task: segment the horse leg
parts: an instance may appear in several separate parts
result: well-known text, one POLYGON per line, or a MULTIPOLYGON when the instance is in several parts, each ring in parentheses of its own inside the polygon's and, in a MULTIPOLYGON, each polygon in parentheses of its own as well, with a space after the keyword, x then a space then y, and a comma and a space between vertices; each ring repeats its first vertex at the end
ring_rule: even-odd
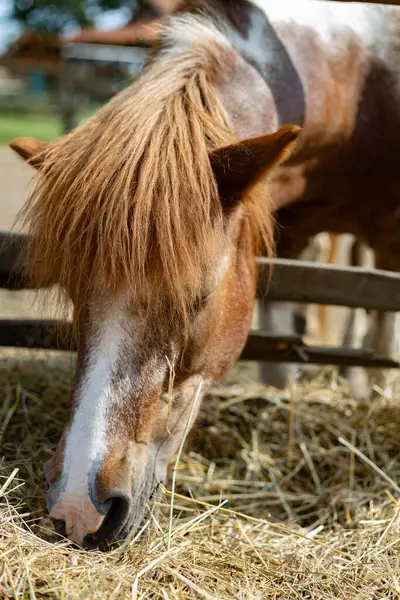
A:
MULTIPOLYGON (((397 330, 399 325, 398 320, 398 313, 394 312, 377 311, 373 311, 369 331, 366 340, 366 346, 371 347, 377 353, 389 358, 398 359, 397 330)), ((368 370, 371 386, 375 385, 384 391, 388 389, 389 385, 390 372, 385 369, 380 369, 372 368, 368 370)), ((393 263, 393 256, 387 258, 378 252, 376 254, 376 267, 380 269, 389 270, 398 270, 398 265, 393 263)))
MULTIPOLYGON (((361 344, 353 346, 372 349, 378 354, 391 358, 396 359, 397 355, 396 337, 397 313, 381 311, 370 311, 366 334, 361 344)), ((373 368, 351 367, 347 369, 345 374, 349 381, 350 388, 354 397, 358 399, 372 397, 374 385, 385 391, 388 387, 389 381, 389 373, 386 369, 373 368)), ((358 309, 354 312, 362 311, 362 309, 358 309)))
MULTIPOLYGON (((257 299, 255 303, 255 307, 253 319, 253 328, 273 334, 280 335, 294 335, 299 332, 302 335, 307 327, 306 318, 306 314, 300 311, 296 311, 296 304, 285 302, 270 302, 266 300, 257 299)), ((258 363, 257 367, 259 379, 266 385, 271 385, 280 389, 286 387, 296 370, 296 365, 285 363, 258 363)), ((300 239, 296 238, 296 251, 284 254, 285 258, 299 256, 307 246, 307 237, 303 236, 300 239)))
MULTIPOLYGON (((326 307, 303 304, 298 304, 295 310, 296 328, 296 332, 302 335, 308 333, 318 338, 323 337, 324 334, 325 320, 326 315, 323 309, 326 307)), ((330 234, 323 232, 313 237, 307 246, 298 257, 299 260, 314 262, 326 262, 326 258, 330 248, 330 234)))
MULTIPOLYGON (((347 317, 348 310, 344 307, 326 305, 328 306, 319 306, 319 325, 321 333, 320 340, 323 345, 334 346, 342 343, 345 327, 345 321, 347 317)), ((349 259, 348 254, 350 238, 349 234, 329 234, 329 244, 327 256, 325 262, 329 265, 335 265, 348 264, 349 259)))
MULTIPOLYGON (((323 343, 327 343, 329 338, 329 334, 328 327, 329 323, 328 318, 328 307, 325 305, 318 305, 318 322, 321 340, 323 343)), ((328 233, 329 239, 327 240, 328 246, 328 253, 326 263, 330 265, 335 263, 338 250, 339 238, 338 234, 328 233)))
MULTIPOLYGON (((280 303, 257 300, 255 308, 254 327, 275 334, 289 335, 298 334, 303 335, 309 328, 308 318, 309 314, 309 306, 300 304, 296 306, 291 303, 280 303)), ((295 365, 282 363, 259 363, 258 366, 259 377, 263 383, 282 389, 287 386, 296 369, 295 365)), ((327 233, 320 233, 313 238, 299 256, 299 260, 306 260, 316 262, 322 262, 325 260, 329 246, 329 238, 327 233)))
MULTIPOLYGON (((371 326, 368 331, 368 325, 365 311, 360 308, 349 311, 348 320, 343 343, 344 347, 355 348, 369 347, 370 345, 368 341, 370 337, 371 326)), ((369 375, 366 368, 354 366, 344 368, 341 372, 344 377, 348 380, 350 389, 354 397, 359 399, 368 397, 371 385, 369 375)))
MULTIPOLYGON (((294 308, 292 303, 282 302, 272 302, 257 300, 255 307, 254 326, 261 330, 273 334, 292 335, 295 333, 294 320, 294 308)), ((258 363, 259 378, 264 384, 273 386, 280 389, 286 387, 295 372, 295 365, 283 363, 258 363)))
MULTIPOLYGON (((363 308, 358 308, 350 311, 347 327, 344 338, 344 346, 355 348, 375 348, 377 341, 378 324, 376 311, 372 311, 368 313, 363 308)), ((343 370, 344 376, 348 379, 351 392, 356 399, 368 398, 371 392, 372 378, 372 370, 361 367, 348 367, 343 370)), ((350 255, 350 262, 351 266, 355 266, 374 267, 374 260, 371 256, 371 249, 357 239, 352 244, 350 255)))
MULTIPOLYGON (((398 358, 398 349, 396 331, 398 324, 398 313, 392 312, 376 311, 376 321, 375 334, 373 340, 373 349, 379 354, 394 359, 398 358)), ((383 369, 370 369, 370 377, 373 383, 384 391, 388 389, 390 384, 389 380, 390 376, 390 371, 383 369)))

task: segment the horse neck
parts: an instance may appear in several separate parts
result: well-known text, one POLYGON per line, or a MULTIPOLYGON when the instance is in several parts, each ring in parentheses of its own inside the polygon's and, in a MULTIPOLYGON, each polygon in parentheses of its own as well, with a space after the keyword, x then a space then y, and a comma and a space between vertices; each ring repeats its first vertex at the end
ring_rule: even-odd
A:
MULTIPOLYGON (((221 102, 234 132, 240 139, 275 131, 279 125, 274 97, 269 84, 263 74, 259 64, 250 55, 250 47, 259 41, 247 36, 250 30, 245 30, 233 22, 229 7, 232 3, 209 4, 209 0, 192 0, 192 6, 188 10, 173 16, 166 28, 164 37, 159 47, 158 57, 162 62, 163 56, 172 57, 187 56, 192 53, 197 57, 193 65, 201 54, 200 63, 209 52, 214 53, 216 46, 221 51, 222 61, 216 72, 210 73, 211 80, 215 78, 216 88, 221 102)), ((252 11, 254 7, 249 3, 240 3, 239 20, 248 21, 247 11, 252 11)), ((263 53, 263 47, 259 47, 257 51, 263 53)))
MULTIPOLYGON (((268 90, 257 88, 248 84, 250 105, 255 117, 245 133, 262 133, 274 126, 291 123, 305 127, 303 143, 309 136, 322 145, 337 138, 351 135, 355 125, 358 106, 367 74, 374 60, 385 60, 385 48, 389 37, 388 22, 394 22, 388 16, 389 8, 380 6, 344 5, 335 2, 300 0, 293 2, 277 3, 273 0, 253 0, 253 3, 242 3, 240 22, 245 24, 241 27, 228 20, 229 15, 226 10, 226 35, 238 54, 260 75, 268 90)), ((240 94, 236 91, 236 100, 239 105, 240 94)), ((241 116, 241 125, 247 121, 241 116)), ((243 85, 242 94, 247 93, 243 85)), ((235 76, 235 82, 241 79, 235 76)))
MULTIPOLYGON (((283 48, 295 69, 302 86, 292 87, 293 77, 288 68, 279 74, 278 81, 282 83, 282 88, 278 87, 275 98, 285 93, 283 88, 292 89, 295 102, 301 105, 301 95, 304 103, 303 144, 312 139, 313 144, 322 146, 351 138, 355 128, 359 105, 369 72, 376 61, 385 61, 386 46, 388 38, 388 7, 309 0, 298 0, 286 3, 275 3, 268 0, 255 0, 263 7, 266 18, 282 45, 270 59, 282 65, 283 48)), ((281 110, 278 99, 278 113, 281 110)))
POLYGON ((279 125, 279 121, 274 98, 269 87, 257 71, 238 54, 234 54, 231 69, 218 75, 217 86, 218 93, 234 131, 238 137, 242 139, 276 131, 279 125))
MULTIPOLYGON (((216 86, 219 97, 234 132, 240 138, 246 138, 276 131, 279 125, 279 117, 276 106, 276 102, 270 86, 263 74, 259 64, 251 59, 244 49, 258 41, 249 38, 247 45, 245 32, 237 30, 225 15, 218 14, 216 19, 210 16, 205 21, 203 14, 200 19, 203 32, 199 28, 198 35, 204 35, 207 24, 214 30, 218 26, 220 38, 219 42, 225 46, 225 50, 229 49, 225 56, 224 68, 219 69, 216 78, 216 86)), ((259 47, 257 51, 262 53, 263 48, 259 47)), ((224 6, 221 9, 223 13, 224 6)))

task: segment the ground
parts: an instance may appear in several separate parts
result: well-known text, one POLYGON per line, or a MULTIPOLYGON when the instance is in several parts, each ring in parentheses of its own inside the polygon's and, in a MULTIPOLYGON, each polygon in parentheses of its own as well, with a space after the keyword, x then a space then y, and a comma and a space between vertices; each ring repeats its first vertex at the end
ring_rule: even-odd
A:
POLYGON ((334 371, 326 369, 308 380, 297 381, 285 393, 263 387, 248 379, 245 365, 212 389, 205 400, 196 426, 186 443, 185 451, 175 469, 177 487, 173 499, 173 518, 170 523, 172 473, 140 532, 108 553, 81 551, 57 540, 46 514, 41 466, 55 448, 67 416, 74 367, 73 356, 22 352, 9 356, 4 350, 0 360, 0 389, 4 400, 0 406, 0 439, 3 451, 0 466, 0 598, 92 600, 139 599, 152 600, 239 600, 292 599, 388 600, 400 597, 400 538, 399 534, 400 428, 398 402, 391 398, 380 397, 371 405, 354 401, 334 371))
MULTIPOLYGON (((210 391, 202 407, 200 418, 175 469, 177 488, 172 504, 173 520, 169 521, 173 472, 145 524, 143 533, 109 553, 83 552, 56 538, 46 514, 42 465, 54 450, 66 421, 74 371, 74 356, 67 354, 3 350, 0 354, 0 598, 84 600, 155 599, 251 600, 256 599, 374 600, 400 598, 400 537, 399 533, 400 461, 400 415, 396 385, 370 403, 355 401, 334 369, 323 369, 296 381, 284 392, 260 386, 250 375, 247 365, 240 365, 210 391)), ((32 171, 6 149, 0 147, 0 176, 1 186, 0 229, 8 229, 25 196, 32 171)), ((0 292, 0 316, 30 316, 40 313, 31 294, 0 292)))

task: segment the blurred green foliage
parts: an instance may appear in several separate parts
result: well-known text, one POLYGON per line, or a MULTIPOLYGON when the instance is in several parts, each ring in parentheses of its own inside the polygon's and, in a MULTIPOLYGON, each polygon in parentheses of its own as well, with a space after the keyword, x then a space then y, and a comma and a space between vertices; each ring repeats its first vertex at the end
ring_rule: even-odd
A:
POLYGON ((61 126, 61 122, 57 115, 23 114, 19 113, 5 112, 0 111, 0 146, 8 143, 13 139, 20 137, 36 137, 44 141, 49 141, 61 135, 62 133, 61 126))
MULTIPOLYGON (((5 110, 0 107, 0 148, 14 139, 18 137, 35 137, 44 141, 50 141, 55 139, 63 134, 62 127, 62 122, 58 113, 54 110, 45 112, 43 111, 33 112, 17 110, 5 110)), ((92 106, 88 110, 78 113, 78 121, 81 122, 89 118, 97 107, 92 106)))
POLYGON ((26 29, 38 31, 44 33, 57 34, 66 30, 69 28, 78 26, 83 27, 92 25, 95 18, 101 11, 124 8, 133 10, 136 6, 135 0, 14 0, 12 17, 24 26, 26 29))

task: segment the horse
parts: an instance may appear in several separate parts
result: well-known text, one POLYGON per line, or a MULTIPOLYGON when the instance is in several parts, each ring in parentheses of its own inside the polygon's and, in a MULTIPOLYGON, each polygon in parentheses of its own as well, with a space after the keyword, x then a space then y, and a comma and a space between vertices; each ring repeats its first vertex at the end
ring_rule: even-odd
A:
MULTIPOLYGON (((331 345, 343 342, 344 347, 359 348, 367 348, 374 347, 377 352, 396 357, 398 350, 396 345, 398 328, 398 315, 394 313, 387 314, 376 311, 367 311, 362 308, 353 309, 318 307, 317 316, 314 320, 313 334, 319 336, 322 341, 331 345)), ((366 244, 350 235, 335 235, 319 234, 306 249, 311 259, 332 263, 347 264, 351 266, 362 267, 372 269, 375 265, 375 254, 366 244)), ((340 374, 347 379, 352 393, 356 398, 368 398, 376 390, 375 386, 380 387, 379 394, 386 391, 390 392, 390 379, 387 374, 379 369, 356 367, 345 367, 340 370, 340 374)), ((310 310, 306 313, 307 323, 310 316, 310 310)))
MULTIPOLYGON (((400 181, 397 172, 396 157, 400 148, 400 70, 398 66, 398 52, 400 36, 400 12, 397 6, 350 4, 337 4, 333 2, 292 2, 274 3, 269 0, 258 0, 253 3, 262 9, 278 38, 278 42, 274 42, 265 25, 260 27, 258 36, 263 36, 264 46, 273 47, 277 64, 265 67, 280 118, 279 123, 289 120, 304 127, 301 146, 289 163, 274 171, 271 186, 275 216, 279 225, 277 253, 282 258, 296 258, 305 251, 310 240, 321 232, 336 234, 352 234, 358 242, 374 251, 376 268, 398 271, 400 267, 400 246, 398 235, 400 181), (300 77, 301 89, 293 83, 292 66, 300 77), (289 89, 292 94, 290 99, 284 98, 289 89)), ((396 353, 395 334, 396 313, 376 312, 371 319, 364 342, 378 352, 394 357, 396 353)), ((286 324, 285 333, 293 332, 293 305, 265 305, 259 308, 259 323, 279 333, 280 323, 286 324)), ((288 365, 262 366, 261 376, 265 382, 273 380, 280 388, 286 386, 293 369, 288 365)), ((368 388, 351 377, 352 392, 357 396, 366 396, 368 388)), ((384 387, 386 378, 382 372, 371 370, 372 379, 384 387)), ((256 44, 254 32, 253 47, 261 48, 256 44)))
POLYGON ((282 256, 299 255, 309 236, 320 231, 341 232, 348 229, 369 240, 383 260, 389 243, 396 244, 391 220, 396 213, 398 184, 396 156, 399 117, 397 59, 399 9, 392 7, 347 5, 307 0, 277 3, 273 0, 211 2, 207 0, 190 0, 165 22, 160 40, 139 78, 88 121, 60 140, 47 145, 32 139, 18 139, 11 146, 38 169, 38 177, 23 214, 31 235, 26 266, 39 287, 58 283, 73 300, 78 351, 76 376, 70 418, 53 458, 46 467, 49 511, 59 530, 76 543, 88 547, 106 546, 140 525, 158 482, 165 478, 167 463, 193 420, 207 384, 228 369, 241 353, 251 322, 256 280, 254 257, 261 245, 269 255, 273 249, 274 211, 279 220, 278 249, 282 256))
MULTIPOLYGON (((355 236, 357 246, 369 247, 376 253, 378 269, 399 270, 396 256, 397 190, 395 158, 398 145, 396 134, 399 123, 397 49, 399 34, 398 8, 394 7, 308 3, 286 1, 280 8, 267 0, 255 0, 263 15, 253 9, 251 18, 242 7, 244 23, 252 22, 246 41, 241 40, 242 54, 260 72, 272 91, 280 122, 294 122, 304 124, 309 138, 305 144, 303 159, 276 172, 276 182, 272 193, 277 220, 280 225, 278 255, 291 258, 326 256, 326 251, 318 247, 321 232, 330 232, 332 242, 342 233, 355 236), (387 173, 383 193, 390 188, 388 201, 383 212, 378 199, 387 173), (381 99, 380 89, 390 89, 388 98, 381 99), (379 48, 378 30, 381 34, 382 44, 379 48), (378 150, 380 144, 385 146, 385 152, 378 150), (276 64, 269 57, 272 51, 276 64), (375 132, 370 136, 369 127, 375 132)), ((290 303, 257 303, 256 324, 275 333, 296 334, 298 324, 305 316, 290 303)), ((365 340, 355 345, 371 344, 374 350, 396 358, 395 313, 372 313, 365 340)), ((168 15, 185 9, 185 0, 139 0, 135 20, 158 24, 168 15)), ((290 365, 261 364, 259 370, 262 381, 281 388, 286 386, 295 369, 290 365)), ((353 394, 359 397, 368 396, 371 385, 361 385, 351 376, 349 380, 353 394)), ((328 341, 326 309, 320 307, 317 322, 321 337, 328 341)), ((386 372, 361 369, 368 372, 367 380, 385 386, 386 372)), ((347 345, 354 334, 351 321, 342 341, 347 345)), ((333 246, 328 261, 332 262, 335 251, 333 246)), ((361 264, 349 255, 350 264, 361 264)), ((356 314, 351 312, 350 321, 354 320, 356 314)), ((228 2, 231 7, 238 3, 228 2)))
MULTIPOLYGON (((278 254, 283 257, 295 257, 306 247, 306 240, 322 231, 338 234, 352 234, 358 242, 374 251, 376 268, 398 271, 400 267, 400 248, 396 231, 399 217, 399 203, 400 181, 396 173, 396 156, 400 146, 398 135, 400 123, 400 73, 397 61, 400 32, 399 8, 393 6, 369 5, 336 6, 328 4, 326 10, 321 5, 321 11, 334 18, 341 13, 347 29, 342 38, 335 28, 323 28, 319 35, 330 45, 331 59, 328 64, 317 52, 313 62, 314 75, 309 72, 306 90, 315 100, 312 118, 321 121, 317 111, 322 111, 329 126, 323 132, 315 122, 304 129, 310 136, 304 152, 303 160, 276 172, 275 189, 271 191, 277 206, 277 219, 282 229, 278 244, 278 254), (313 79, 326 82, 323 95, 314 89, 313 79), (351 31, 358 31, 363 42, 360 47, 352 36, 351 31), (313 148, 313 144, 319 145, 319 149, 313 148)), ((394 341, 396 314, 379 312, 373 315, 365 340, 378 352, 393 356, 396 350, 394 341)), ((298 71, 303 74, 311 68, 305 63, 314 43, 311 37, 305 36, 301 44, 286 37, 285 41, 298 71)), ((352 379, 352 392, 358 396, 366 396, 367 388, 352 379)), ((373 375, 380 385, 384 385, 385 376, 375 371, 373 375)), ((314 19, 318 18, 319 11, 315 10, 314 19)))
POLYGON ((46 467, 49 512, 60 530, 76 543, 90 547, 108 544, 142 521, 146 505, 160 480, 164 479, 168 461, 180 443, 191 412, 194 392, 223 374, 241 354, 250 326, 256 286, 255 256, 261 244, 271 253, 273 226, 264 175, 287 156, 301 129, 288 125, 275 132, 244 139, 240 136, 254 133, 254 121, 248 119, 242 100, 249 82, 262 90, 262 80, 235 50, 217 26, 217 16, 194 13, 175 18, 167 27, 160 47, 138 79, 87 122, 55 143, 45 144, 31 140, 18 140, 11 145, 38 169, 38 177, 27 204, 25 218, 29 224, 28 270, 39 288, 58 283, 73 301, 78 350, 76 379, 69 421, 52 460, 46 467), (174 365, 174 390, 169 394, 169 363, 174 365), (236 132, 227 106, 229 96, 229 108, 242 127, 236 132), (237 85, 234 95, 226 84, 233 79, 237 85))

